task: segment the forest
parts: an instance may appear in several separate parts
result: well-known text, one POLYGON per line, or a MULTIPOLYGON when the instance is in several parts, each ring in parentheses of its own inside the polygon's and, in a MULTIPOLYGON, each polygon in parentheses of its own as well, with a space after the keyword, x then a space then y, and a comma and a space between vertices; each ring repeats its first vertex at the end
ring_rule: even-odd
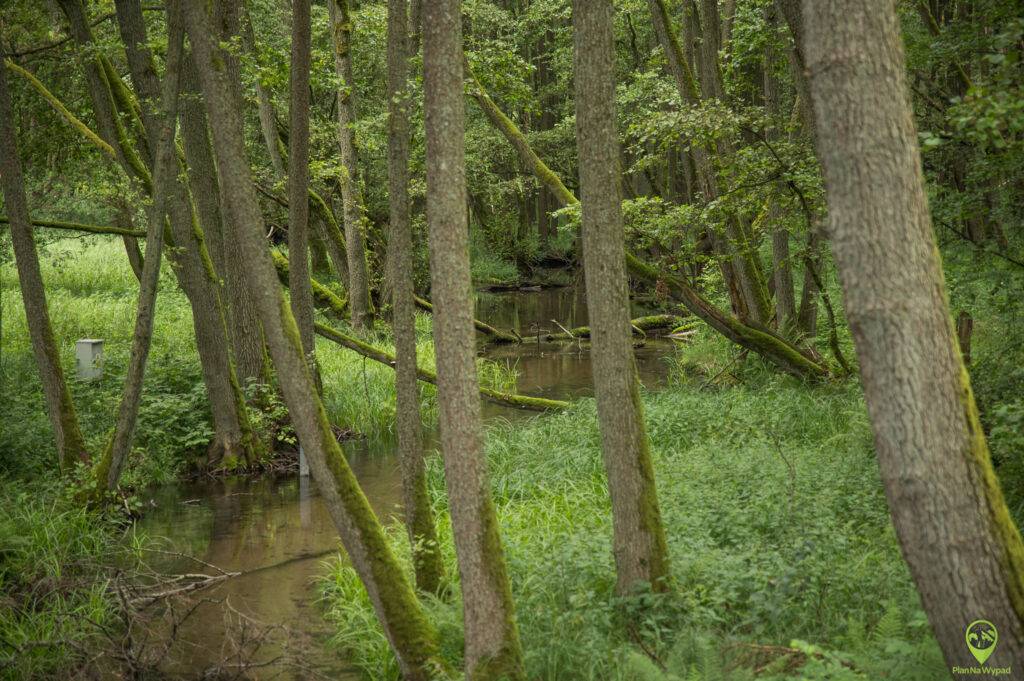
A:
POLYGON ((1024 4, 1006 0, 3 0, 0 20, 0 679, 734 681, 1024 679, 1024 151, 1024 4))

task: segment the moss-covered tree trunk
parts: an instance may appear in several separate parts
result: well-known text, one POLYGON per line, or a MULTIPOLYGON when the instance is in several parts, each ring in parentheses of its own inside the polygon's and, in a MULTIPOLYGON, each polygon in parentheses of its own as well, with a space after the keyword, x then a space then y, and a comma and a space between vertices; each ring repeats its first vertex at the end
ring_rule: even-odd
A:
MULTIPOLYGON (((148 220, 144 266, 142 270, 133 337, 123 391, 116 418, 113 436, 97 472, 99 489, 115 490, 131 448, 141 397, 146 366, 152 338, 162 254, 164 229, 168 200, 174 188, 176 169, 174 149, 183 40, 183 28, 180 11, 168 5, 168 47, 164 80, 159 111, 150 111, 149 115, 159 124, 153 150, 152 200, 148 210, 148 220)), ((155 102, 147 102, 151 108, 159 105, 155 102)))
POLYGON ((645 584, 658 591, 668 588, 669 562, 644 423, 631 335, 623 224, 619 186, 619 143, 616 129, 613 24, 614 9, 611 0, 573 0, 573 19, 575 46, 576 133, 579 158, 584 263, 592 344, 591 358, 603 455, 612 505, 614 554, 617 571, 617 590, 624 595, 645 584))
POLYGON ((438 381, 439 422, 451 516, 463 597, 466 677, 471 680, 524 679, 521 650, 501 540, 487 477, 476 370, 466 200, 461 3, 457 0, 433 0, 423 5, 423 26, 426 154, 427 168, 427 215, 434 314, 434 334, 438 381))
POLYGON ((195 56, 207 110, 222 188, 237 220, 230 222, 228 237, 234 240, 247 264, 247 279, 253 289, 277 375, 293 425, 304 446, 317 485, 353 565, 362 580, 406 679, 427 681, 441 675, 443 668, 438 656, 436 632, 426 618, 410 584, 389 547, 381 527, 347 463, 333 433, 310 370, 305 358, 295 321, 281 291, 264 237, 264 225, 247 160, 240 113, 228 95, 223 55, 211 29, 203 0, 185 0, 188 33, 195 56))
POLYGON ((832 246, 861 368, 861 376, 883 481, 899 543, 919 591, 925 611, 949 665, 974 666, 965 644, 965 629, 973 620, 986 619, 998 628, 998 644, 987 663, 989 668, 1024 664, 1024 544, 1006 506, 990 457, 969 381, 954 334, 937 246, 932 228, 905 69, 895 0, 804 0, 805 46, 817 127, 818 151, 824 173, 832 246))
POLYGON ((417 589, 429 593, 441 593, 444 577, 433 514, 426 485, 417 365, 414 288, 413 283, 413 248, 408 196, 410 131, 409 126, 410 93, 408 79, 408 46, 411 42, 407 26, 407 0, 388 0, 387 64, 389 211, 388 269, 393 308, 392 319, 396 361, 396 411, 398 446, 401 465, 405 522, 413 551, 413 560, 417 589))
POLYGON ((88 456, 70 392, 61 367, 59 350, 53 334, 28 207, 15 133, 16 121, 7 84, 7 70, 4 66, 6 58, 0 44, 0 177, 11 234, 21 293, 34 354, 47 407, 47 411, 54 433, 60 468, 67 473, 78 461, 88 460, 88 456))
POLYGON ((336 72, 342 83, 337 93, 338 137, 342 170, 339 180, 344 208, 344 221, 349 278, 349 294, 352 324, 355 329, 361 329, 372 322, 372 317, 364 227, 364 211, 360 189, 353 125, 356 121, 354 84, 351 49, 353 26, 348 0, 329 0, 330 19, 332 29, 336 72))
POLYGON ((310 0, 293 0, 290 73, 288 193, 289 197, 288 241, 290 280, 289 284, 291 309, 297 323, 304 352, 312 370, 316 371, 313 323, 313 295, 310 281, 309 258, 309 129, 311 42, 310 0))
MULTIPOLYGON (((789 331, 795 322, 796 308, 790 251, 790 232, 782 222, 784 216, 778 201, 783 182, 773 184, 773 193, 768 200, 767 222, 772 232, 772 259, 776 326, 785 333, 789 331)), ((762 67, 764 106, 771 123, 768 134, 773 139, 779 137, 775 132, 780 119, 780 86, 775 71, 778 55, 775 39, 778 23, 777 14, 773 5, 767 5, 764 11, 766 25, 769 29, 769 36, 765 43, 764 56, 762 67)))

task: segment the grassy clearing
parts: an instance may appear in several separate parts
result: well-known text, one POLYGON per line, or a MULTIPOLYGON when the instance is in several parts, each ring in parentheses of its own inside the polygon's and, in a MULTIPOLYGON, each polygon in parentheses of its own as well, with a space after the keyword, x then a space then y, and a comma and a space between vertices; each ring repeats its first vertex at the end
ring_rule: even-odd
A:
MULTIPOLYGON (((866 414, 855 384, 808 389, 795 381, 761 374, 761 381, 739 387, 697 391, 693 383, 645 396, 646 413, 673 567, 673 590, 665 597, 643 594, 627 599, 615 598, 609 509, 593 402, 584 401, 569 412, 512 424, 498 423, 489 429, 488 457, 507 553, 530 679, 747 679, 752 667, 768 664, 773 656, 782 673, 800 654, 808 656, 801 678, 879 678, 875 672, 903 670, 892 679, 939 679, 944 666, 919 608, 917 596, 896 546, 878 476, 866 414), (801 654, 756 645, 803 649, 801 654)), ((347 566, 335 562, 323 584, 329 615, 339 628, 336 643, 350 652, 373 679, 393 678, 393 661, 356 578, 347 566)), ((444 647, 455 665, 461 649, 460 608, 457 594, 452 603, 431 602, 429 607, 444 636, 444 647)), ((439 520, 446 517, 441 466, 436 456, 430 464, 430 483, 439 520)), ((455 574, 450 531, 442 521, 442 538, 451 574, 455 574)), ((393 533, 395 547, 405 552, 403 534, 393 533)))
MULTIPOLYGON (((65 239, 50 243, 40 255, 52 322, 83 429, 92 452, 99 451, 112 428, 127 366, 138 286, 118 239, 92 236, 87 239, 65 239), (74 378, 74 341, 82 337, 104 338, 104 377, 84 383, 74 378)), ((162 270, 152 346, 137 429, 136 446, 123 482, 132 487, 171 481, 203 453, 212 433, 208 404, 195 346, 190 305, 176 284, 169 265, 162 270)), ((3 319, 1 377, 6 408, 5 426, 0 432, 0 473, 32 478, 54 469, 56 461, 14 265, 9 261, 0 266, 0 315, 3 319)), ((373 438, 390 433, 394 422, 394 371, 319 338, 317 352, 324 378, 326 406, 332 421, 373 438)), ((481 380, 497 389, 511 390, 515 376, 500 364, 480 361, 481 380)), ((433 349, 429 316, 418 318, 418 348, 421 365, 433 369, 433 349)), ((424 416, 428 424, 435 418, 434 387, 423 386, 424 416)), ((368 339, 393 353, 393 348, 385 330, 368 339)))

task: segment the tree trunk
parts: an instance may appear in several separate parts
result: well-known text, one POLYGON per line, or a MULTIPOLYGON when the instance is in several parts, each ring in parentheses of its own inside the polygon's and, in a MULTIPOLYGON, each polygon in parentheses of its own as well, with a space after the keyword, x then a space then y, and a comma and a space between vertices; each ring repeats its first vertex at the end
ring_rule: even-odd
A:
MULTIPOLYGON (((729 257, 721 261, 722 274, 729 292, 734 312, 740 319, 762 324, 767 322, 771 314, 764 277, 755 253, 748 227, 742 223, 740 217, 731 214, 725 216, 727 240, 710 230, 713 244, 720 255, 729 257)), ((713 27, 700 32, 700 25, 695 6, 688 10, 692 30, 703 38, 704 49, 697 60, 701 65, 703 83, 699 83, 684 53, 664 0, 649 0, 648 4, 656 32, 664 51, 682 101, 696 107, 703 99, 723 99, 723 94, 717 61, 718 21, 713 21, 713 27)), ((700 184, 706 201, 715 201, 720 195, 718 180, 711 155, 715 153, 726 155, 733 153, 732 146, 720 140, 713 148, 694 147, 692 152, 700 184)))
POLYGON ((355 121, 354 79, 352 73, 351 38, 353 29, 348 0, 329 0, 330 18, 333 35, 336 73, 343 82, 337 93, 338 134, 342 171, 339 180, 344 208, 344 220, 349 277, 349 294, 352 325, 357 331, 372 323, 372 317, 364 233, 364 210, 358 182, 358 172, 353 125, 355 121))
MULTIPOLYGON (((168 46, 166 68, 160 103, 163 111, 150 111, 149 116, 158 120, 159 124, 153 147, 152 203, 149 209, 145 256, 140 286, 133 336, 124 388, 116 419, 113 436, 97 470, 97 490, 115 490, 131 448, 143 386, 145 370, 151 343, 162 255, 163 239, 168 200, 174 186, 176 170, 174 148, 183 39, 183 28, 179 8, 168 5, 168 46)), ((158 106, 155 101, 150 106, 158 106)))
POLYGON ((424 4, 423 23, 427 201, 432 292, 436 309, 433 320, 438 380, 439 420, 451 517, 463 595, 466 673, 467 679, 524 679, 522 656, 498 525, 487 479, 475 356, 470 268, 465 204, 466 188, 464 149, 463 63, 460 0, 435 0, 424 4))
POLYGON ((15 132, 15 118, 7 83, 6 58, 0 45, 0 177, 11 234, 21 293, 34 354, 47 406, 47 411, 54 433, 60 469, 68 473, 78 461, 88 461, 88 456, 69 388, 66 383, 60 361, 60 353, 54 337, 29 214, 15 132))
POLYGON ((289 219, 288 232, 291 308, 298 327, 303 349, 312 372, 316 373, 313 321, 313 300, 309 267, 309 117, 310 95, 311 40, 310 0, 292 0, 292 22, 290 80, 288 187, 289 199, 289 219))
POLYGON ((805 45, 818 133, 818 151, 824 173, 834 254, 856 347, 883 481, 899 543, 919 591, 923 606, 949 665, 975 665, 965 649, 965 629, 974 619, 985 618, 998 628, 998 646, 987 663, 992 668, 1024 663, 1024 542, 1007 509, 991 460, 967 374, 959 353, 948 307, 940 260, 929 213, 913 115, 905 80, 905 64, 895 0, 804 0, 805 45))
POLYGON ((251 293, 244 280, 243 264, 231 248, 224 246, 224 221, 231 219, 220 191, 208 135, 208 125, 199 92, 198 74, 192 56, 187 54, 183 66, 182 91, 194 96, 186 97, 181 103, 181 116, 180 125, 185 155, 189 171, 188 175, 199 219, 207 234, 216 235, 216 239, 211 238, 211 244, 218 243, 210 250, 216 269, 224 278, 227 303, 224 307, 227 314, 227 331, 236 373, 241 383, 270 381, 266 371, 266 353, 262 330, 251 293))
POLYGON ((293 425, 304 446, 315 479, 353 565, 362 580, 406 679, 418 681, 435 678, 443 666, 437 652, 437 638, 398 562, 389 548, 381 527, 335 439, 307 363, 293 316, 283 297, 264 238, 264 224, 255 193, 244 144, 242 120, 228 93, 223 57, 201 0, 189 0, 185 3, 188 32, 195 56, 213 135, 214 149, 224 193, 237 220, 229 223, 229 238, 233 238, 248 266, 246 272, 254 294, 280 384, 293 425))
POLYGON ((619 190, 619 143, 615 125, 615 54, 613 38, 613 6, 611 0, 574 0, 572 11, 575 43, 576 133, 579 155, 584 263, 592 344, 591 358, 604 462, 612 504, 614 551, 620 595, 630 593, 646 584, 658 592, 668 588, 669 564, 644 422, 632 342, 625 260, 624 231, 619 190))
MULTIPOLYGON (((257 99, 258 116, 262 135, 275 175, 282 179, 285 175, 285 168, 274 107, 268 90, 257 73, 254 83, 257 99)), ((255 43, 255 36, 247 6, 248 2, 244 0, 240 6, 240 35, 243 47, 253 58, 258 58, 255 43)))
MULTIPOLYGON (((137 280, 141 282, 144 259, 136 237, 123 234, 122 239, 129 262, 131 268, 137 280)), ((134 230, 133 217, 129 204, 125 201, 120 201, 117 206, 117 213, 115 219, 117 226, 125 230, 134 230)))
MULTIPOLYGON (((776 318, 777 327, 785 333, 792 329, 796 316, 796 308, 789 243, 790 233, 781 222, 784 216, 780 208, 777 195, 771 195, 768 200, 768 216, 767 221, 772 230, 772 255, 776 318)), ((775 9, 771 4, 764 9, 766 22, 769 29, 769 37, 765 44, 763 68, 763 93, 766 112, 770 119, 770 130, 774 131, 780 119, 780 99, 779 84, 774 74, 774 69, 778 56, 775 49, 774 38, 778 23, 775 9)), ((773 186, 776 194, 782 190, 781 182, 773 186)), ((774 132, 768 132, 772 139, 778 138, 774 132)))
POLYGON ((413 249, 408 197, 410 132, 409 123, 408 45, 412 43, 407 27, 407 0, 389 0, 388 9, 387 62, 387 98, 389 109, 388 167, 390 228, 389 233, 389 272, 393 306, 392 321, 396 361, 396 415, 399 457, 401 464, 404 514, 410 542, 413 548, 413 562, 417 588, 422 592, 440 594, 443 588, 444 570, 438 545, 434 519, 426 484, 417 367, 414 290, 413 283, 413 249))

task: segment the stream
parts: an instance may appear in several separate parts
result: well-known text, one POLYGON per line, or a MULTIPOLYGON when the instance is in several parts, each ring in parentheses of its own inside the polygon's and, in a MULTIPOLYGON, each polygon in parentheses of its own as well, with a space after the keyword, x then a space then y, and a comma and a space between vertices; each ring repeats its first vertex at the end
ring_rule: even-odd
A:
MULTIPOLYGON (((314 581, 324 571, 323 562, 340 548, 337 532, 310 478, 284 477, 231 478, 179 483, 149 490, 142 498, 150 507, 136 526, 141 533, 161 539, 159 545, 165 552, 148 556, 149 564, 164 572, 213 572, 210 567, 185 557, 192 556, 226 571, 243 573, 201 592, 199 605, 177 630, 175 646, 162 665, 170 677, 197 678, 214 665, 230 672, 239 661, 236 648, 259 649, 250 659, 265 664, 284 654, 291 662, 285 669, 275 664, 249 671, 250 676, 262 679, 359 679, 357 672, 326 644, 333 630, 323 618, 314 581), (257 632, 267 627, 287 627, 287 645, 277 635, 261 643, 257 632)), ((582 286, 532 291, 478 292, 476 317, 500 329, 514 328, 528 340, 520 345, 491 346, 484 349, 484 357, 513 366, 518 372, 517 391, 527 395, 563 399, 593 395, 587 345, 538 343, 529 337, 558 329, 553 320, 570 329, 587 324, 586 299, 582 286)), ((401 517, 401 481, 392 441, 352 440, 343 443, 347 458, 373 508, 384 523, 401 517)), ((652 338, 635 351, 641 382, 649 389, 659 386, 667 374, 666 358, 674 351, 672 341, 652 338)), ((531 414, 484 401, 484 420, 522 418, 531 414)))

